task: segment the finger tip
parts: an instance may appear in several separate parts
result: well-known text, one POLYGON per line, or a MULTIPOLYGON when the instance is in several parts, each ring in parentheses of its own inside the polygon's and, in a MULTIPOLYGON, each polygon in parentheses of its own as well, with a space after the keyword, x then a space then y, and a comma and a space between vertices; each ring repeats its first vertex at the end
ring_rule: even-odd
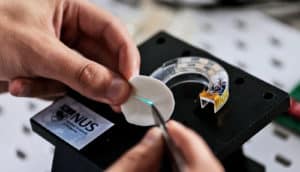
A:
POLYGON ((25 83, 21 80, 12 80, 9 84, 9 85, 8 89, 10 94, 14 96, 19 97, 25 95, 26 90, 25 87, 25 83))
POLYGON ((131 91, 131 87, 128 82, 127 82, 122 78, 117 78, 113 80, 107 93, 107 97, 113 106, 117 106, 123 103, 129 98, 131 91))
POLYGON ((156 127, 152 127, 149 131, 149 133, 153 133, 158 135, 162 133, 160 128, 156 127))
POLYGON ((167 127, 173 128, 184 127, 180 122, 173 120, 171 120, 167 122, 167 127))
POLYGON ((148 130, 148 131, 145 135, 143 141, 147 141, 147 142, 149 141, 154 142, 155 140, 155 142, 161 138, 162 138, 162 134, 161 130, 157 127, 152 127, 152 128, 148 130))
POLYGON ((121 113, 121 107, 119 106, 115 106, 111 105, 112 110, 117 113, 121 113))
POLYGON ((15 86, 11 87, 13 86, 9 86, 9 89, 8 90, 11 95, 14 96, 18 97, 19 93, 19 89, 15 88, 15 86))
POLYGON ((119 106, 120 105, 126 102, 129 97, 130 97, 132 88, 131 87, 128 82, 125 82, 124 86, 122 87, 120 93, 121 91, 120 98, 116 101, 115 105, 119 106))

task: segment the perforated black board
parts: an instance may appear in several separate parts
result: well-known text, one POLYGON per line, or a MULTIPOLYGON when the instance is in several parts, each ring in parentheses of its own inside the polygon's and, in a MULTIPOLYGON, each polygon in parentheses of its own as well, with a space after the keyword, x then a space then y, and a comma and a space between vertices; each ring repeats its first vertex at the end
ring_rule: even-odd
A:
MULTIPOLYGON (((203 137, 208 143, 217 157, 223 160, 234 151, 239 149, 244 142, 251 137, 270 122, 277 115, 288 110, 289 102, 289 98, 288 94, 237 68, 228 64, 208 53, 197 48, 191 46, 175 38, 164 32, 160 32, 144 43, 139 48, 142 58, 141 73, 145 75, 149 75, 164 62, 173 58, 192 55, 204 57, 212 59, 219 63, 226 69, 229 74, 230 80, 230 96, 228 102, 218 114, 214 114, 210 111, 211 107, 200 109, 199 102, 195 101, 199 92, 203 86, 194 84, 178 85, 172 88, 176 101, 175 111, 172 118, 183 123, 192 128, 203 137)), ((140 140, 148 128, 135 126, 127 123, 122 114, 116 114, 106 105, 91 101, 81 96, 74 92, 69 94, 80 102, 114 123, 115 125, 80 151, 77 151, 49 132, 34 120, 31 120, 32 126, 35 131, 60 148, 69 149, 79 156, 88 160, 88 164, 92 164, 100 169, 106 168, 127 150, 140 140)))

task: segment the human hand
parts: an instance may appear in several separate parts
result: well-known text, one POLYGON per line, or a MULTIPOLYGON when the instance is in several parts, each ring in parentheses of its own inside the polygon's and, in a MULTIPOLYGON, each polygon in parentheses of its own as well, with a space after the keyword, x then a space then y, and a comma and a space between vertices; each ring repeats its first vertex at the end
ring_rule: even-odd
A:
POLYGON ((85 0, 28 0, 24 1, 14 0, 0 0, 0 85, 1 91, 7 90, 12 94, 16 96, 35 97, 49 97, 58 96, 65 92, 66 85, 86 96, 94 100, 110 104, 114 106, 120 104, 126 100, 129 95, 130 87, 127 81, 130 77, 139 73, 140 60, 138 51, 123 25, 114 17, 103 10, 96 7, 85 0))
MULTIPOLYGON (((185 160, 184 172, 223 172, 224 170, 220 163, 214 156, 207 145, 203 139, 198 136, 195 132, 174 121, 170 121, 167 125, 170 134, 172 138, 181 152, 185 160)), ((163 149, 164 145, 161 131, 157 128, 152 128, 146 135, 142 140, 142 141, 126 153, 116 162, 109 168, 108 168, 106 172, 141 172, 139 171, 148 172, 152 172, 159 171, 161 158, 163 153, 163 149)))
POLYGON ((185 160, 186 165, 184 171, 187 172, 223 172, 224 170, 221 164, 220 163, 213 154, 212 152, 204 140, 196 133, 192 130, 175 121, 170 121, 167 125, 169 133, 182 154, 185 160))

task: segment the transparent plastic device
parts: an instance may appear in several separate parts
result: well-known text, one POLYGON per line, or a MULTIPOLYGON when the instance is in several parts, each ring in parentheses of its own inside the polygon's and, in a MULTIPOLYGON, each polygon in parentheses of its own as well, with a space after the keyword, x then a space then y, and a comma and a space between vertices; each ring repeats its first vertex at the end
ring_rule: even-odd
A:
POLYGON ((167 61, 160 67, 151 74, 151 76, 162 81, 167 84, 169 82, 174 82, 171 84, 181 84, 186 82, 199 83, 205 85, 204 89, 200 92, 198 96, 200 101, 201 108, 205 108, 208 103, 212 103, 214 108, 214 113, 217 113, 226 103, 229 97, 229 77, 227 71, 218 63, 212 60, 202 57, 190 56, 192 57, 181 57, 167 61), (177 80, 173 81, 175 77, 177 80))

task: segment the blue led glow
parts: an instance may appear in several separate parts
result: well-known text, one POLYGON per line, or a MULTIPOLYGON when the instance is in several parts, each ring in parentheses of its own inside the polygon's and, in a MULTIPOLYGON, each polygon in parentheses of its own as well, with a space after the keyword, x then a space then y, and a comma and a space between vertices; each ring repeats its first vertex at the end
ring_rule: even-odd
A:
POLYGON ((154 103, 153 104, 152 100, 146 98, 135 96, 135 98, 144 103, 148 105, 148 106, 152 106, 154 103))

